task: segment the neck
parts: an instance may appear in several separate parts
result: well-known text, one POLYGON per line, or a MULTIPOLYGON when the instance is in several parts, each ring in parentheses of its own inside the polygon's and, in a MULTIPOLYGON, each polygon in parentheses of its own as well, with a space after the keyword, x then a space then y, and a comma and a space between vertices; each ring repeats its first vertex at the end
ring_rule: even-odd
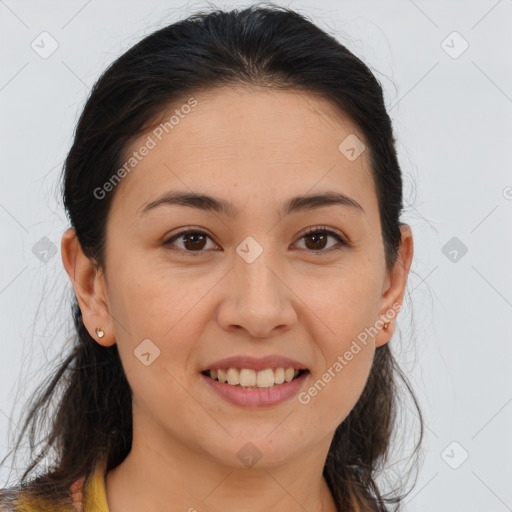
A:
POLYGON ((271 510, 286 510, 290 512, 337 512, 336 506, 323 475, 325 459, 332 437, 324 440, 321 446, 300 454, 283 464, 267 467, 260 463, 250 467, 235 467, 222 464, 207 454, 201 453, 173 440, 166 440, 167 449, 163 451, 161 438, 145 429, 141 431, 134 426, 132 449, 124 461, 105 476, 105 490, 110 512, 133 512, 143 510, 147 512, 172 512, 176 511, 199 512, 221 512, 243 508, 244 512, 261 512, 271 510))

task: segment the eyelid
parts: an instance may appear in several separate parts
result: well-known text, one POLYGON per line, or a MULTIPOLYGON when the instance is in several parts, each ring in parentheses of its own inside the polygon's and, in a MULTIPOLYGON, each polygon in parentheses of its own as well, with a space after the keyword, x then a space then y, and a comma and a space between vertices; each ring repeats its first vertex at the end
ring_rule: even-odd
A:
POLYGON ((345 248, 349 248, 352 247, 352 244, 346 236, 333 228, 326 226, 314 226, 306 229, 300 236, 297 241, 299 241, 304 237, 310 234, 319 232, 324 233, 328 236, 332 237, 338 240, 338 247, 334 246, 326 250, 322 250, 314 251, 315 250, 302 249, 309 253, 317 255, 328 254, 334 253, 345 248))
POLYGON ((325 232, 330 235, 333 235, 337 237, 344 243, 349 244, 348 238, 340 231, 325 225, 321 225, 319 226, 315 226, 308 228, 300 235, 299 239, 302 237, 311 233, 320 232, 325 232))
MULTIPOLYGON (((320 225, 322 226, 313 226, 306 229, 298 238, 296 243, 309 234, 320 232, 337 239, 340 247, 330 248, 326 250, 317 250, 317 251, 305 249, 300 250, 316 254, 328 254, 345 248, 352 247, 352 244, 345 235, 330 227, 320 225)), ((190 226, 184 228, 180 231, 165 239, 162 245, 171 245, 172 242, 181 236, 193 233, 206 235, 211 241, 218 245, 211 234, 203 228, 190 226)), ((188 251, 179 248, 171 249, 171 250, 192 255, 198 255, 209 251, 204 250, 194 251, 188 251)))

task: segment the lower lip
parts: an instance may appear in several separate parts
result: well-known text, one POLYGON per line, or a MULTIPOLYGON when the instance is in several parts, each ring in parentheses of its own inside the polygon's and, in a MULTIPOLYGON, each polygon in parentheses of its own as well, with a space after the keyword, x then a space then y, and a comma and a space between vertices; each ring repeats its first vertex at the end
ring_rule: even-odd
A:
POLYGON ((281 384, 272 388, 252 389, 245 389, 241 387, 237 387, 211 379, 210 377, 200 374, 201 376, 212 389, 229 402, 234 404, 249 407, 260 407, 277 405, 285 401, 298 394, 310 372, 305 372, 294 380, 288 383, 281 384))

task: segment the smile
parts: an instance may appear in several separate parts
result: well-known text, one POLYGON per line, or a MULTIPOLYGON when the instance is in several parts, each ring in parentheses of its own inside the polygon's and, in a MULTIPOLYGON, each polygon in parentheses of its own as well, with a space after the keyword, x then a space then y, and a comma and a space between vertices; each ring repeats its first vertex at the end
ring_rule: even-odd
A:
POLYGON ((208 387, 224 400, 232 404, 245 407, 252 407, 275 406, 297 395, 300 391, 309 375, 309 371, 290 368, 269 368, 262 370, 229 368, 225 369, 207 370, 201 372, 202 379, 208 387))
POLYGON ((251 389, 272 388, 282 384, 291 382, 308 370, 297 370, 291 367, 287 368, 280 367, 276 368, 269 368, 259 371, 252 369, 241 368, 243 369, 232 368, 213 370, 207 370, 202 373, 212 379, 222 383, 226 383, 231 386, 251 389))

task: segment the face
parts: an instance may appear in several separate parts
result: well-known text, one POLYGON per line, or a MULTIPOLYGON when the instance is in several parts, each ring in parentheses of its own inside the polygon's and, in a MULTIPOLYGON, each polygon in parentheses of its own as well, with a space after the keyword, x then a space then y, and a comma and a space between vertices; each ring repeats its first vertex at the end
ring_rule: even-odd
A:
MULTIPOLYGON (((92 336, 105 346, 116 342, 133 395, 134 422, 172 450, 179 446, 211 461, 239 467, 245 454, 260 457, 258 465, 271 467, 319 451, 326 455, 334 431, 354 407, 368 378, 375 349, 389 340, 393 327, 383 332, 381 319, 392 323, 397 311, 385 317, 403 297, 406 275, 403 264, 393 273, 386 269, 376 193, 371 175, 368 151, 356 157, 338 148, 347 135, 365 141, 362 132, 327 101, 306 93, 234 88, 222 88, 193 96, 197 103, 184 114, 168 133, 152 129, 131 143, 128 154, 154 144, 117 186, 108 219, 105 274, 98 277, 97 305, 104 299, 106 313, 83 304, 84 320, 92 336), (297 380, 270 391, 245 390, 213 381, 202 373, 217 361, 234 356, 260 358, 271 356, 289 358, 296 363, 268 360, 262 366, 307 369, 297 380), (208 195, 231 206, 224 211, 208 202, 181 203, 157 201, 172 192, 208 195), (297 201, 287 208, 293 197, 328 194, 349 197, 343 201, 297 201), (100 324, 107 334, 100 341, 93 331, 100 324), (218 390, 229 387, 228 396, 218 390)), ((255 362, 234 361, 228 367, 254 369, 255 362)), ((168 119, 180 105, 174 105, 163 118, 168 119)), ((409 238, 407 260, 413 255, 409 238)), ((279 380, 279 370, 272 375, 279 380)))

